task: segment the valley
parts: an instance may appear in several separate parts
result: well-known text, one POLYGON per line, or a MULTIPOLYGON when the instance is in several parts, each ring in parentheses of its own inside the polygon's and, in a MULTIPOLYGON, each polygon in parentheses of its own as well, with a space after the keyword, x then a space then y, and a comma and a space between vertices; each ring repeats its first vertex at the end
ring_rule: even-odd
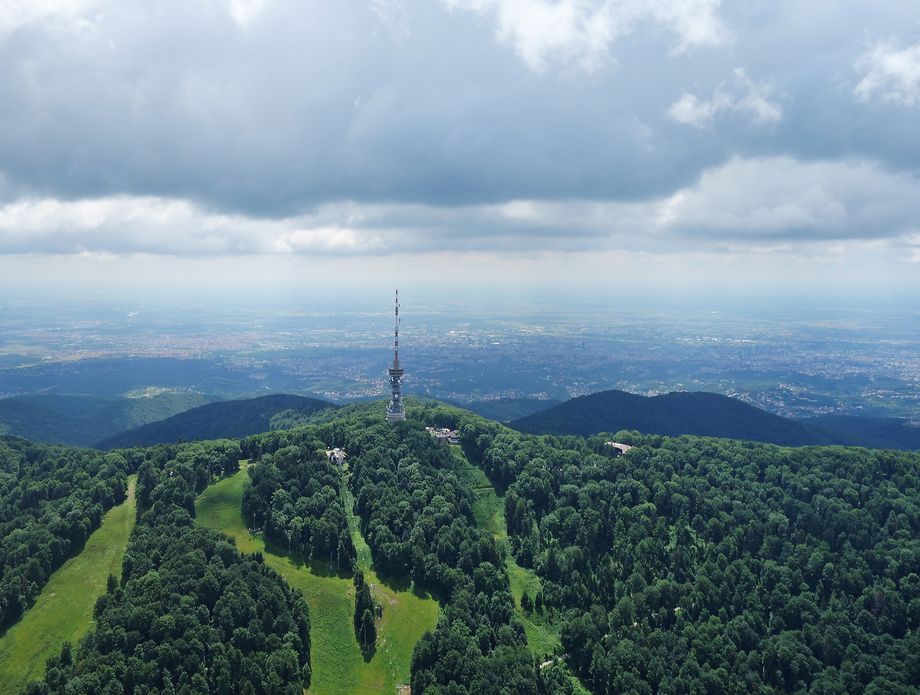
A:
MULTIPOLYGON (((779 315, 765 314, 761 307, 711 305, 708 309, 629 309, 592 303, 573 308, 555 304, 517 305, 496 300, 480 307, 445 301, 407 308, 407 392, 456 403, 496 420, 514 420, 533 412, 533 402, 546 404, 613 388, 648 396, 675 391, 705 391, 731 396, 778 415, 803 419, 831 414, 920 419, 920 337, 920 320, 914 308, 868 311, 848 304, 830 309, 799 307, 779 315)), ((369 312, 367 304, 312 311, 280 308, 154 306, 129 317, 121 304, 94 306, 93 348, 88 350, 83 306, 47 308, 24 317, 22 307, 0 305, 0 397, 34 394, 71 394, 113 398, 151 388, 167 389, 208 399, 232 399, 272 393, 295 393, 343 403, 378 397, 386 388, 385 371, 390 322, 386 303, 369 312), (22 345, 36 342, 33 325, 43 325, 41 348, 22 356, 22 345)))

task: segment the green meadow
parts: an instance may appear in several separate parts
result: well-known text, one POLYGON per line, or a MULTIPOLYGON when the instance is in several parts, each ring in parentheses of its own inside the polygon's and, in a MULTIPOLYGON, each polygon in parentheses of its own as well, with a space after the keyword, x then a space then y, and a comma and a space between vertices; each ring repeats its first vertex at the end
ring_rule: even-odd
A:
POLYGON ((66 562, 52 575, 33 606, 0 640, 0 693, 15 693, 21 691, 27 682, 43 676, 46 659, 59 652, 64 640, 75 644, 86 632, 93 621, 93 608, 98 597, 104 593, 109 574, 120 577, 122 560, 135 520, 135 477, 130 477, 127 501, 107 512, 100 527, 88 539, 82 552, 66 562))
POLYGON ((383 606, 377 649, 369 661, 365 661, 354 635, 353 625, 354 595, 352 576, 339 576, 321 563, 303 563, 268 549, 260 536, 253 536, 247 529, 241 515, 241 499, 248 476, 245 467, 240 472, 211 486, 200 496, 196 506, 198 523, 220 530, 234 538, 239 549, 245 553, 262 552, 266 563, 284 577, 291 586, 302 591, 310 608, 312 684, 307 692, 311 695, 358 695, 396 692, 397 684, 408 683, 411 655, 415 644, 425 631, 434 629, 438 614, 438 604, 429 598, 420 596, 408 590, 391 588, 381 582, 372 569, 370 551, 361 535, 357 519, 351 513, 350 494, 343 488, 343 497, 349 500, 350 526, 361 566, 378 602, 383 606))
POLYGON ((459 446, 451 446, 456 464, 455 472, 474 494, 473 514, 478 527, 491 533, 505 556, 505 565, 518 615, 525 629, 529 646, 534 655, 541 658, 552 654, 560 644, 558 629, 536 613, 527 614, 520 608, 522 595, 526 592, 533 599, 541 589, 539 577, 531 570, 519 566, 511 553, 504 512, 504 498, 499 496, 483 471, 469 462, 459 446))
MULTIPOLYGON (((519 566, 511 553, 504 511, 504 497, 498 495, 485 473, 469 461, 459 446, 451 446, 456 465, 454 470, 458 476, 474 493, 473 516, 478 527, 491 533, 505 556, 505 565, 518 616, 524 627, 529 647, 534 656, 540 659, 552 659, 560 646, 559 628, 537 613, 526 614, 521 608, 521 598, 526 591, 532 599, 542 589, 539 577, 531 570, 519 566)), ((569 673, 568 677, 574 687, 576 695, 587 695, 588 692, 574 674, 569 673)))

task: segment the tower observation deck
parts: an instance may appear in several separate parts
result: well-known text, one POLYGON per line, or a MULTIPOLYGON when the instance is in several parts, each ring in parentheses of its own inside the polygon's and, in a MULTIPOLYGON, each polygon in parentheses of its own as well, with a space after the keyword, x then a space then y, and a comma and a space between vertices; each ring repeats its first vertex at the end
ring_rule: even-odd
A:
POLYGON ((391 394, 389 403, 387 407, 386 416, 388 421, 393 422, 400 420, 404 420, 406 417, 401 398, 401 382, 404 372, 400 364, 398 351, 399 347, 399 328, 400 324, 398 290, 396 290, 395 317, 394 354, 394 358, 392 364, 388 370, 391 389, 391 394))

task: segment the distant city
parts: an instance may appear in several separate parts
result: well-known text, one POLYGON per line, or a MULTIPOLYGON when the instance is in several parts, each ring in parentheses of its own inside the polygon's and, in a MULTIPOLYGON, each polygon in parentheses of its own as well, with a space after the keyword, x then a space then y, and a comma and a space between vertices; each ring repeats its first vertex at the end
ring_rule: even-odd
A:
MULTIPOLYGON (((414 303, 403 301, 400 354, 406 395, 426 396, 463 404, 498 399, 559 400, 612 388, 648 395, 677 390, 704 390, 734 396, 781 415, 803 417, 832 413, 897 416, 920 420, 920 314, 822 310, 820 319, 744 316, 740 312, 680 311, 635 312, 511 307, 474 310, 414 303)), ((390 391, 386 367, 392 358, 392 307, 382 301, 378 311, 207 311, 172 311, 134 307, 55 308, 6 305, 0 308, 0 397, 39 393, 142 396, 164 390, 186 390, 222 397, 271 392, 307 393, 340 402, 386 397, 390 391)))

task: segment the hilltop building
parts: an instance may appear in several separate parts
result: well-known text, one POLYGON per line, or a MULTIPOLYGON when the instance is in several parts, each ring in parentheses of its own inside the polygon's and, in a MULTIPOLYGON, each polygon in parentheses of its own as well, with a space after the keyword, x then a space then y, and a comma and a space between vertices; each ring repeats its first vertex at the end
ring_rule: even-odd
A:
POLYGON ((347 457, 347 453, 343 450, 339 448, 325 449, 325 451, 328 461, 340 467, 345 464, 347 457))
POLYGON ((618 452, 618 455, 622 455, 625 454, 633 448, 632 446, 625 444, 617 442, 612 441, 608 441, 604 444, 611 449, 618 452))
POLYGON ((446 443, 452 445, 456 445, 460 444, 459 431, 448 428, 442 428, 426 427, 426 431, 435 439, 441 443, 446 443))
POLYGON ((401 398, 401 380, 405 372, 400 365, 398 352, 399 344, 399 327, 400 323, 399 314, 399 307, 398 290, 396 290, 395 317, 394 358, 392 364, 388 370, 391 389, 391 394, 386 413, 387 421, 392 422, 406 419, 406 417, 401 398))

